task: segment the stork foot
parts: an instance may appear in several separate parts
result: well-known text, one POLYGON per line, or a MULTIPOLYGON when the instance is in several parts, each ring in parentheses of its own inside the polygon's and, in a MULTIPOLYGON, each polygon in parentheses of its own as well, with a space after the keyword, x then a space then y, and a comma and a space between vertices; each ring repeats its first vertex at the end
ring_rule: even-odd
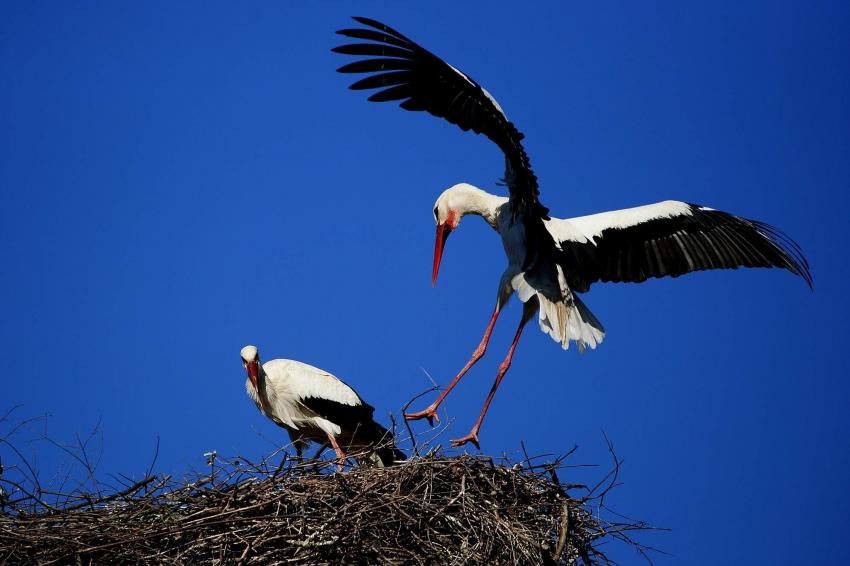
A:
POLYGON ((454 439, 450 440, 452 447, 459 447, 464 445, 470 441, 476 448, 476 449, 480 450, 479 438, 478 435, 477 430, 474 430, 464 437, 458 439, 454 439))
POLYGON ((428 421, 430 426, 434 427, 434 420, 439 424, 440 420, 437 412, 437 408, 433 405, 422 411, 415 413, 405 413, 404 415, 405 419, 410 421, 415 420, 419 420, 425 417, 428 421))

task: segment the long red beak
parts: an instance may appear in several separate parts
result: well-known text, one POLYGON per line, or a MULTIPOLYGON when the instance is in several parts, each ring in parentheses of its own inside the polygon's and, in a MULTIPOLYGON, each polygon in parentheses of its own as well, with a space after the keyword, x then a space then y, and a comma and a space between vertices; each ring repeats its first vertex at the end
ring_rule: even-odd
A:
POLYGON ((432 286, 435 286, 441 261, 444 244, 452 230, 452 228, 448 223, 444 223, 437 226, 436 235, 434 257, 432 277, 432 286))
POLYGON ((258 390, 258 382, 259 366, 259 362, 255 360, 255 361, 248 362, 247 367, 249 377, 254 388, 258 390))

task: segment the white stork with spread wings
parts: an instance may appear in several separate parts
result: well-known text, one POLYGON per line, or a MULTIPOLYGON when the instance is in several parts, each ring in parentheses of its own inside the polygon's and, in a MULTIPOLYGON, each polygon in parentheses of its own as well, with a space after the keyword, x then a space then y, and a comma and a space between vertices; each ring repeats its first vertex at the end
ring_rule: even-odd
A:
POLYGON ((810 270, 799 246, 780 231, 768 225, 703 206, 674 201, 568 219, 551 218, 539 199, 538 184, 521 141, 524 137, 508 119, 496 100, 474 80, 390 27, 369 18, 354 17, 364 28, 339 30, 337 34, 365 41, 336 47, 334 53, 368 57, 343 66, 338 72, 369 74, 349 87, 353 89, 382 89, 368 97, 373 102, 399 101, 403 110, 426 111, 460 127, 486 136, 503 151, 505 158, 504 181, 509 190, 509 197, 496 196, 463 182, 444 191, 435 203, 434 215, 437 226, 432 280, 435 284, 445 241, 467 213, 480 216, 500 234, 509 263, 499 282, 495 309, 480 343, 469 361, 441 394, 425 411, 406 415, 406 419, 437 418, 437 407, 463 376, 483 355, 500 311, 515 291, 524 303, 523 314, 514 339, 479 416, 469 435, 451 442, 456 446, 471 442, 478 446, 478 433, 491 400, 508 368, 525 323, 537 312, 541 329, 566 348, 574 340, 580 350, 596 347, 604 337, 604 328, 576 294, 587 291, 593 282, 641 282, 653 277, 676 276, 695 271, 744 267, 779 267, 800 276, 812 287, 810 270))

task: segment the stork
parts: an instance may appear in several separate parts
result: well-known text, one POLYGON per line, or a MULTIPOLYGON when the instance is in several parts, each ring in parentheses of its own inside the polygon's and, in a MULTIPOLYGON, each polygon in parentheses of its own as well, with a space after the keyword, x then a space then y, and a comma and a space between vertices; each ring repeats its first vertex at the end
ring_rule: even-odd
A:
POLYGON ((505 160, 504 184, 508 187, 509 197, 497 196, 463 182, 446 189, 436 201, 433 212, 437 227, 431 285, 436 281, 445 242, 467 214, 480 216, 500 234, 509 264, 499 280, 495 307, 480 343, 469 360, 436 400, 423 411, 404 415, 408 419, 438 419, 437 408, 468 370, 483 356, 499 314, 511 295, 516 292, 525 306, 513 340, 471 433, 451 442, 455 447, 470 442, 479 447, 479 430, 494 395, 510 365, 524 325, 537 313, 540 328, 566 349, 573 340, 580 351, 597 346, 605 336, 604 328, 578 296, 596 282, 643 282, 649 278, 676 277, 693 271, 747 267, 783 268, 803 278, 811 287, 812 281, 807 262, 797 243, 770 225, 703 206, 671 200, 643 206, 567 219, 553 218, 540 201, 537 179, 521 142, 523 137, 490 93, 465 74, 390 27, 369 18, 354 17, 364 28, 339 30, 337 34, 365 41, 335 47, 334 53, 367 57, 337 69, 343 73, 364 73, 369 75, 351 85, 350 89, 382 89, 368 97, 371 102, 401 101, 399 107, 411 111, 426 111, 463 129, 485 135, 503 151, 505 160))
POLYGON ((310 441, 331 444, 338 458, 337 469, 341 471, 347 455, 341 446, 353 451, 359 462, 368 461, 380 467, 388 466, 405 459, 404 454, 393 445, 393 435, 373 419, 374 408, 363 401, 352 388, 328 372, 295 360, 275 359, 261 364, 257 347, 248 344, 241 351, 242 364, 247 373, 246 388, 249 397, 254 401, 261 413, 288 431, 300 461, 303 447, 310 441))

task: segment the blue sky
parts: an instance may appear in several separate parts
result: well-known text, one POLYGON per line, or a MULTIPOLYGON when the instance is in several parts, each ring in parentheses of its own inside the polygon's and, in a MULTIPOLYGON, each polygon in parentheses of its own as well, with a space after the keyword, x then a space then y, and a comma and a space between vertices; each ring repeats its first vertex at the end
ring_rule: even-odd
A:
MULTIPOLYGON (((850 6, 844 2, 725 2, 686 6, 679 2, 590 4, 560 3, 520 9, 515 2, 322 5, 199 3, 20 3, 0 6, 0 374, 4 375, 0 411, 21 403, 20 416, 49 414, 48 433, 63 440, 88 431, 100 420, 103 433, 102 473, 142 474, 160 437, 159 471, 173 473, 200 466, 207 450, 258 457, 287 439, 245 397, 239 348, 256 343, 265 359, 291 357, 327 369, 355 386, 383 421, 429 384, 420 367, 444 385, 465 362, 484 330, 505 262, 499 239, 484 223, 470 217, 448 243, 438 285, 430 288, 434 200, 444 188, 463 180, 494 191, 503 161, 495 145, 431 117, 368 102, 333 71, 347 60, 330 52, 350 15, 361 14, 387 22, 483 83, 522 131, 547 205, 555 216, 574 216, 676 198, 763 220, 782 228, 802 245, 813 268, 815 292, 787 272, 760 270, 703 273, 637 285, 596 285, 583 298, 608 330, 604 344, 589 354, 566 351, 530 326, 481 432, 484 451, 519 458, 521 440, 532 454, 561 453, 579 444, 573 463, 598 463, 603 468, 575 470, 575 480, 600 477, 607 462, 603 429, 625 462, 611 507, 673 531, 643 538, 673 555, 658 564, 765 563, 837 564, 850 517, 846 472, 850 459, 850 406, 845 245, 850 171, 850 6)), ((514 302, 501 319, 488 352, 444 405, 455 422, 443 441, 469 431, 513 334, 521 311, 514 302)), ((43 470, 59 463, 46 452, 38 460, 43 470)))

